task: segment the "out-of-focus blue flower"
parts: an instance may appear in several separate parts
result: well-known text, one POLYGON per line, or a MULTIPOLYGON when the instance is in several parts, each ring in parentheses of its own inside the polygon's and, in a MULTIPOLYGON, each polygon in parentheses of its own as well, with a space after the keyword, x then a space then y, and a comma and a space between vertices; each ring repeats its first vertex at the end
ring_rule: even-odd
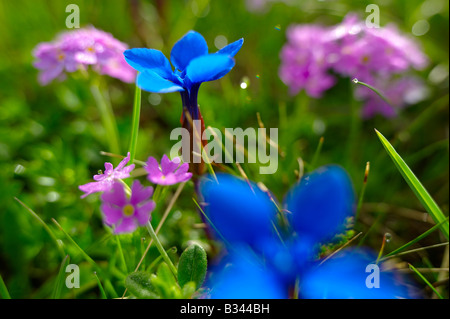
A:
POLYGON ((270 269, 267 269, 259 258, 247 249, 240 248, 238 253, 231 254, 224 259, 219 267, 216 271, 216 276, 214 279, 214 284, 211 297, 215 299, 226 299, 230 298, 239 299, 285 299, 289 297, 282 281, 278 280, 278 274, 270 269))
POLYGON ((379 268, 379 288, 372 287, 373 283, 370 277, 373 271, 368 265, 374 265, 377 256, 371 252, 359 249, 357 250, 348 250, 331 258, 322 264, 317 263, 312 267, 308 268, 302 276, 303 280, 301 284, 301 293, 304 298, 315 299, 383 299, 404 298, 409 296, 406 285, 400 284, 402 281, 395 277, 396 273, 389 271, 383 271, 381 265, 379 268), (368 287, 366 281, 372 282, 368 287))
POLYGON ((160 50, 144 48, 136 48, 124 51, 126 61, 134 68, 140 72, 137 79, 137 85, 144 90, 151 92, 159 93, 180 92, 182 97, 183 107, 186 107, 190 113, 193 120, 200 118, 197 102, 198 91, 201 83, 219 79, 225 75, 234 67, 235 63, 233 57, 240 49, 243 43, 243 39, 238 40, 226 46, 214 54, 209 54, 207 44, 203 36, 194 31, 190 31, 185 35, 172 47, 170 59, 175 69, 173 70, 169 61, 160 50))
POLYGON ((380 271, 380 288, 371 288, 365 284, 370 273, 366 272, 366 266, 375 263, 376 256, 363 250, 344 251, 325 261, 317 260, 320 244, 341 232, 347 219, 354 215, 354 206, 355 198, 351 181, 345 170, 338 166, 331 165, 322 167, 307 175, 289 191, 282 206, 291 227, 288 232, 283 232, 277 225, 278 209, 271 194, 262 190, 255 184, 227 174, 217 174, 217 181, 206 177, 201 180, 199 189, 205 213, 219 235, 225 239, 229 253, 214 271, 209 283, 211 298, 287 298, 298 280, 299 298, 360 298, 364 299, 410 297, 405 287, 394 277, 392 272, 380 271))
POLYGON ((304 176, 296 186, 291 189, 286 198, 284 205, 288 212, 292 227, 296 232, 317 242, 330 239, 344 226, 345 220, 353 215, 354 209, 354 193, 352 184, 346 172, 336 166, 319 168, 312 174, 304 176))
POLYGON ((255 184, 238 179, 231 175, 223 174, 217 174, 219 183, 206 178, 202 180, 200 185, 203 201, 208 204, 205 210, 212 224, 216 226, 218 230, 221 234, 230 244, 239 245, 243 243, 252 245, 254 247, 264 240, 272 237, 273 228, 272 223, 276 215, 276 206, 264 192, 255 184))

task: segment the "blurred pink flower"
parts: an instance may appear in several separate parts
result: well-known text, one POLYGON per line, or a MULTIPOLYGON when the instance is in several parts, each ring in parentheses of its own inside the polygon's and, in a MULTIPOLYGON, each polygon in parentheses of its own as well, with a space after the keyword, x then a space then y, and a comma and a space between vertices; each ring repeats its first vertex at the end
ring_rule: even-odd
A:
POLYGON ((136 74, 135 70, 128 65, 124 58, 123 53, 129 46, 117 40, 110 34, 92 27, 85 28, 61 33, 54 42, 45 42, 38 44, 33 51, 33 55, 36 59, 33 65, 40 71, 38 79, 43 86, 55 79, 64 79, 67 73, 75 72, 79 69, 85 69, 89 66, 100 74, 105 74, 119 79, 124 82, 130 83, 134 81, 136 74))
POLYGON ((419 81, 406 78, 408 72, 414 69, 422 71, 428 64, 428 59, 414 40, 402 33, 392 24, 379 28, 368 28, 364 21, 360 20, 356 14, 350 13, 337 26, 327 27, 314 24, 291 25, 286 32, 287 42, 280 51, 281 63, 279 70, 280 79, 288 86, 291 94, 296 94, 303 89, 311 97, 320 98, 326 90, 335 85, 336 79, 332 74, 359 80, 367 83, 379 89, 392 101, 390 106, 373 92, 369 93, 367 88, 358 88, 358 97, 363 99, 367 103, 363 110, 363 116, 367 118, 379 113, 387 117, 397 116, 398 110, 412 103, 408 97, 413 95, 411 91, 421 92, 425 90, 423 83, 419 81), (403 80, 398 80, 400 75, 403 80))
POLYGON ((281 55, 282 63, 279 70, 279 75, 282 81, 289 86, 291 94, 295 95, 304 89, 308 95, 318 98, 321 97, 322 93, 334 85, 335 81, 334 77, 329 74, 330 64, 328 52, 330 50, 328 46, 333 44, 326 39, 327 29, 323 27, 315 25, 296 25, 290 27, 287 31, 287 35, 288 43, 282 48, 281 55))

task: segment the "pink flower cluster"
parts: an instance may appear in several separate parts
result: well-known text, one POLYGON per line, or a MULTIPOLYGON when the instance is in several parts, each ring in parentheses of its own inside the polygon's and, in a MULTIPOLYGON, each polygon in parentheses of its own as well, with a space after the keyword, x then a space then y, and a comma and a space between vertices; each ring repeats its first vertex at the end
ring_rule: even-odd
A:
MULTIPOLYGON (((153 196, 153 187, 145 187, 136 179, 131 186, 129 197, 125 190, 121 180, 131 177, 131 172, 135 169, 135 164, 128 165, 130 158, 129 151, 126 156, 115 169, 110 162, 104 163, 105 171, 93 176, 94 182, 90 182, 79 186, 79 189, 85 193, 80 197, 82 198, 95 193, 101 193, 103 219, 105 224, 113 228, 115 234, 134 232, 138 226, 144 226, 151 219, 151 213, 157 204, 150 198, 153 196)), ((163 155, 160 166, 156 158, 150 157, 144 167, 148 174, 147 179, 155 184, 166 186, 188 181, 192 177, 192 173, 188 172, 189 164, 185 163, 181 164, 180 158, 175 158, 171 160, 165 155, 163 155)))
POLYGON ((105 74, 119 79, 124 82, 130 83, 135 81, 136 71, 127 64, 122 53, 129 47, 126 44, 119 41, 110 34, 92 27, 88 27, 62 33, 52 42, 44 42, 37 45, 33 51, 33 56, 35 57, 34 66, 40 70, 38 80, 42 85, 46 85, 55 79, 63 80, 66 76, 66 72, 69 73, 74 72, 80 69, 85 69, 89 66, 100 74, 105 74))
POLYGON ((374 86, 380 85, 388 91, 382 92, 390 97, 391 106, 383 101, 378 95, 367 92, 367 88, 359 86, 356 93, 357 97, 364 99, 366 103, 363 112, 363 117, 370 117, 379 112, 388 118, 396 115, 398 109, 403 107, 411 101, 406 98, 422 87, 421 81, 402 78, 403 74, 413 69, 420 70, 427 66, 428 60, 414 41, 401 33, 393 24, 380 28, 370 28, 354 14, 348 14, 341 24, 329 27, 308 24, 291 26, 287 31, 287 42, 282 49, 280 56, 282 62, 279 71, 280 78, 290 89, 290 93, 294 95, 303 89, 311 97, 318 98, 322 96, 324 92, 336 84, 335 74, 365 82, 374 86))

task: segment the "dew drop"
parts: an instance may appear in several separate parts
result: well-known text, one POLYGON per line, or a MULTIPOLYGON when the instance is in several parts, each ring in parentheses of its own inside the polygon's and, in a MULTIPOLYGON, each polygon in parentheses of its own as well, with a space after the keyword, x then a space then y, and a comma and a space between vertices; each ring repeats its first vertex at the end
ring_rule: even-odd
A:
POLYGON ((385 242, 388 243, 392 240, 392 235, 389 233, 385 233, 384 238, 385 238, 385 242))
POLYGON ((351 81, 354 83, 359 83, 359 80, 356 78, 355 78, 351 81))
POLYGON ((279 31, 281 30, 281 25, 279 24, 277 24, 274 28, 279 31))
POLYGON ((246 76, 244 76, 241 81, 240 85, 241 89, 247 89, 248 85, 249 87, 250 82, 248 77, 246 76))

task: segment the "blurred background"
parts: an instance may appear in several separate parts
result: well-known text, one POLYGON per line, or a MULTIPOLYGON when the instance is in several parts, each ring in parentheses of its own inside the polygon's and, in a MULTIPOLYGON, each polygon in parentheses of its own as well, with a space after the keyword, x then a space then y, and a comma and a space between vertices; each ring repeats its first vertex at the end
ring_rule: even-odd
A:
MULTIPOLYGON (((99 153, 107 149, 106 136, 87 81, 77 76, 42 86, 37 81, 38 72, 33 66, 32 50, 38 43, 53 40, 58 33, 66 30, 66 6, 73 3, 79 5, 81 26, 92 26, 110 33, 131 47, 155 48, 169 56, 173 44, 189 30, 196 30, 205 37, 211 53, 240 38, 245 38, 244 46, 236 56, 236 66, 228 75, 218 81, 202 84, 199 95, 199 102, 206 124, 222 130, 227 127, 258 127, 257 112, 266 127, 279 127, 278 142, 283 154, 279 159, 278 170, 274 175, 259 175, 257 165, 242 165, 250 179, 263 182, 280 200, 297 179, 298 158, 310 163, 323 136, 323 147, 315 165, 340 164, 350 173, 357 195, 361 191, 366 163, 370 161, 370 173, 362 209, 356 222, 356 229, 364 232, 364 244, 378 251, 385 233, 392 235, 384 250, 388 252, 415 238, 434 225, 391 161, 374 132, 374 127, 390 140, 447 216, 449 207, 448 78, 449 63, 448 42, 449 25, 448 0, 323 1, 307 0, 276 1, 250 0, 170 0, 48 1, 0 0, 0 273, 13 298, 49 298, 62 260, 56 244, 43 227, 14 197, 19 199, 34 211, 55 234, 82 272, 81 289, 63 291, 63 297, 97 298, 100 294, 90 266, 51 221, 53 217, 101 267, 115 264, 115 245, 102 224, 98 198, 93 195, 81 201, 78 185, 88 183, 109 158, 99 153), (398 117, 389 119, 379 116, 366 120, 358 119, 356 138, 350 136, 352 102, 356 103, 350 93, 351 79, 343 78, 320 99, 309 98, 303 93, 293 96, 278 75, 281 49, 286 42, 286 30, 292 24, 315 23, 330 26, 341 22, 347 13, 353 12, 365 19, 365 7, 373 2, 380 6, 380 25, 395 23, 402 32, 414 37, 430 60, 429 67, 415 74, 424 80, 429 91, 426 99, 403 110, 398 117)), ((169 151, 174 142, 169 139, 170 130, 179 126, 181 107, 179 94, 154 94, 143 92, 139 140, 136 158, 145 161, 149 155, 158 158, 169 151)), ((188 184, 161 232, 161 239, 167 247, 177 247, 179 252, 193 239, 208 244, 192 201, 193 186, 188 184)), ((120 134, 122 154, 126 151, 130 138, 134 85, 104 76, 120 134)), ((406 269, 409 262, 420 268, 448 268, 448 245, 405 255, 400 262, 406 269)), ((138 235, 122 236, 130 269, 135 267, 148 240, 143 229, 138 235)), ((437 230, 412 248, 445 242, 437 230)), ((448 271, 423 272, 432 284, 448 277, 448 271)), ((123 288, 123 274, 112 266, 111 279, 114 286, 123 288)), ((164 205, 153 214, 156 222, 163 212, 164 205)), ((432 296, 429 288, 417 279, 427 296, 432 296)), ((448 282, 439 288, 448 299, 448 282)), ((148 265, 157 254, 153 248, 147 258, 148 265)))

